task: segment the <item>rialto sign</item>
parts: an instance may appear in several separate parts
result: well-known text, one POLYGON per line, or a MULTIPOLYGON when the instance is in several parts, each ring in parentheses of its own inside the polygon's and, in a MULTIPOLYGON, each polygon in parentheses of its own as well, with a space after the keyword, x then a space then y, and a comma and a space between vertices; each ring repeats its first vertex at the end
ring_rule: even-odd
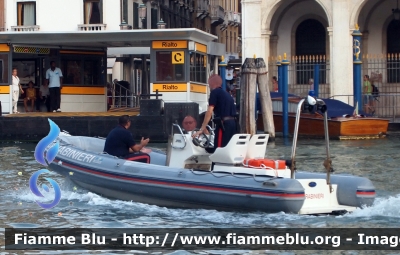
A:
POLYGON ((186 83, 180 84, 153 84, 153 92, 156 92, 157 89, 160 92, 186 92, 187 90, 187 85, 186 83))
POLYGON ((152 41, 152 48, 155 49, 186 49, 188 46, 188 42, 186 41, 152 41))

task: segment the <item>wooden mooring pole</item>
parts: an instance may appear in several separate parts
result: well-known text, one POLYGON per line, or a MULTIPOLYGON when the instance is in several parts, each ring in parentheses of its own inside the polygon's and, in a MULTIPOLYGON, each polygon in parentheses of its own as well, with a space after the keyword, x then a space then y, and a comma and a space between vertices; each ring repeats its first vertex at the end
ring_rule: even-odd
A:
POLYGON ((272 102, 269 88, 268 81, 267 70, 265 62, 263 58, 256 58, 255 62, 257 69, 257 77, 258 89, 260 97, 259 98, 261 106, 262 115, 263 121, 264 132, 269 134, 269 139, 274 142, 275 138, 275 130, 273 116, 272 102))
POLYGON ((272 103, 269 91, 266 64, 262 58, 247 58, 242 66, 240 91, 241 95, 240 100, 240 116, 239 120, 241 133, 256 134, 256 122, 255 118, 256 108, 256 103, 255 101, 256 97, 257 83, 260 95, 259 99, 261 105, 264 127, 264 131, 270 135, 271 140, 274 140, 275 136, 275 131, 273 119, 272 103))

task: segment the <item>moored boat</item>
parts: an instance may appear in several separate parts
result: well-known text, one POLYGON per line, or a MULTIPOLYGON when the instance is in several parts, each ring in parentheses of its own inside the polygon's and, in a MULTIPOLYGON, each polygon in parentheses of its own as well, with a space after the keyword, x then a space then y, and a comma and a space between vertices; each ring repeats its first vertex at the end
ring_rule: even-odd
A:
MULTIPOLYGON (((323 99, 329 109, 328 112, 329 137, 333 139, 357 139, 378 138, 382 138, 386 136, 389 124, 389 120, 387 119, 368 116, 362 114, 354 115, 355 108, 338 100, 330 99, 323 99)), ((299 134, 303 136, 324 137, 324 124, 323 115, 318 111, 310 111, 306 108, 301 114, 301 122, 302 124, 299 129, 299 134)), ((282 101, 281 93, 271 93, 274 118, 275 132, 283 132, 282 101)), ((293 95, 289 95, 289 103, 288 107, 289 117, 289 133, 293 134, 295 125, 296 112, 296 108, 301 98, 293 95)), ((257 130, 263 130, 263 124, 261 115, 260 113, 257 122, 257 130)))
POLYGON ((327 157, 325 161, 327 173, 304 172, 295 170, 295 153, 297 134, 294 139, 291 159, 283 161, 264 159, 269 135, 261 134, 254 135, 244 134, 236 134, 225 147, 219 148, 212 154, 207 153, 204 148, 213 146, 212 133, 192 140, 191 133, 183 131, 178 125, 173 125, 180 131, 172 136, 172 142, 167 154, 156 151, 149 152, 151 160, 149 164, 122 159, 103 153, 105 139, 89 137, 59 135, 58 140, 60 144, 58 153, 49 168, 65 176, 84 188, 99 194, 113 198, 171 207, 192 208, 209 208, 227 210, 279 212, 306 214, 337 213, 350 212, 363 205, 368 206, 374 202, 375 188, 368 178, 347 175, 331 174, 329 144, 327 139, 327 157))

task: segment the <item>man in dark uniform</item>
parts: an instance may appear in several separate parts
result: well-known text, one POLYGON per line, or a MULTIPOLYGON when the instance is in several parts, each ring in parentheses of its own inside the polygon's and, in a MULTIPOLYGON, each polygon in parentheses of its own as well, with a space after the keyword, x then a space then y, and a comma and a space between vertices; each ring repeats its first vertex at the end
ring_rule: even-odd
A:
POLYGON ((234 134, 236 134, 236 123, 235 119, 236 111, 234 101, 232 97, 229 93, 222 89, 222 78, 218 75, 215 74, 209 77, 208 83, 211 91, 209 101, 209 105, 202 125, 199 131, 194 134, 193 137, 196 137, 204 132, 210 120, 214 111, 214 122, 216 125, 214 143, 214 149, 207 149, 208 153, 213 153, 217 147, 222 147, 226 146, 234 134))
POLYGON ((104 152, 117 157, 138 161, 146 163, 149 163, 150 159, 149 155, 145 153, 139 152, 149 143, 149 138, 145 139, 142 137, 140 144, 136 144, 133 138, 132 132, 128 131, 131 124, 131 120, 130 120, 128 115, 124 115, 119 118, 119 125, 112 130, 111 130, 106 139, 104 148, 104 152))

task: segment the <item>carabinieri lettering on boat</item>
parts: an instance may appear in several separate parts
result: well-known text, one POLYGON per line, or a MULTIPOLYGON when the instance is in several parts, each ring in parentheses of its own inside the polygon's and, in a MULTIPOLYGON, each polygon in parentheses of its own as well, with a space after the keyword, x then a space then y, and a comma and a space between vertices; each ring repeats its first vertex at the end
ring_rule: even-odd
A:
POLYGON ((75 150, 76 149, 67 148, 69 147, 60 146, 58 154, 60 155, 74 159, 78 161, 90 163, 96 158, 96 156, 91 154, 75 150))

